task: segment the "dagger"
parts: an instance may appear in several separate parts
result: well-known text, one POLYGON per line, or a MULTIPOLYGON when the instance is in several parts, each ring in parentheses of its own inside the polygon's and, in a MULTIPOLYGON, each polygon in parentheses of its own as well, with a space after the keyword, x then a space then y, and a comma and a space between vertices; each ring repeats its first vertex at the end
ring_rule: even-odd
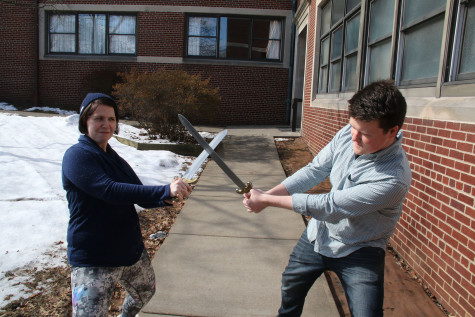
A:
POLYGON ((226 164, 222 159, 210 146, 201 136, 187 119, 182 115, 178 113, 179 120, 183 125, 195 139, 198 143, 213 159, 223 171, 238 187, 235 191, 239 194, 248 193, 252 188, 252 183, 248 181, 245 185, 236 175, 226 164))

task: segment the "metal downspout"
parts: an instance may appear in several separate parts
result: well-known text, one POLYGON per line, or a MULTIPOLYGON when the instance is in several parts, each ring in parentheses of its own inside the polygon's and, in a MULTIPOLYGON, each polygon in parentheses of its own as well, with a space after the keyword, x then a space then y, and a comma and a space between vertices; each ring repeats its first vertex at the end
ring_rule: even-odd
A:
POLYGON ((34 84, 34 104, 37 108, 39 105, 39 51, 39 0, 37 0, 36 5, 34 10, 35 18, 35 30, 34 34, 35 38, 34 42, 35 44, 35 57, 34 55, 35 60, 34 73, 34 79, 35 83, 34 84))
POLYGON ((296 12, 297 0, 292 0, 292 13, 291 20, 292 18, 291 40, 290 57, 289 66, 289 70, 288 89, 286 103, 286 123, 290 125, 290 119, 292 103, 291 101, 292 99, 293 77, 294 58, 295 50, 295 37, 296 27, 294 21, 295 14, 296 12))

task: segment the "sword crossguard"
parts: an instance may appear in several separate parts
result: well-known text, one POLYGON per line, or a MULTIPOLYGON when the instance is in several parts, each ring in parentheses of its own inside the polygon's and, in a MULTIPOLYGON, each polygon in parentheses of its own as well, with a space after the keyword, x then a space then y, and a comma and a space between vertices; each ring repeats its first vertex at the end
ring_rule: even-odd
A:
POLYGON ((245 187, 236 189, 236 191, 238 194, 242 194, 247 193, 252 189, 252 184, 251 182, 247 182, 245 187))
POLYGON ((197 177, 190 179, 189 179, 185 177, 179 178, 181 177, 176 176, 175 175, 174 180, 180 179, 185 182, 191 185, 193 185, 197 183, 198 179, 198 177, 197 177))
POLYGON ((191 185, 193 185, 197 183, 198 179, 197 176, 196 178, 190 179, 186 178, 182 178, 183 181, 191 185))

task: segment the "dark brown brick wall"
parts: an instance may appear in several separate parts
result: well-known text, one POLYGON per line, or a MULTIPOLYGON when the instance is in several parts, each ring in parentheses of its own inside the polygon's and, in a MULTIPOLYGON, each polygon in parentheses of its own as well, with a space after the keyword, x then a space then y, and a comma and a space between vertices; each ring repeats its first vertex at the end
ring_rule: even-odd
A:
POLYGON ((193 74, 201 74, 204 79, 210 78, 211 86, 218 87, 222 100, 217 116, 217 125, 231 125, 283 124, 285 119, 288 70, 281 68, 253 67, 214 65, 184 64, 177 65, 173 64, 123 63, 45 60, 40 63, 41 82, 40 87, 43 104, 53 107, 76 110, 79 106, 86 93, 87 81, 91 73, 98 72, 121 72, 130 70, 134 68, 138 71, 151 71, 163 69, 182 69, 193 74), (47 78, 55 78, 54 82, 47 78))
POLYGON ((34 6, 35 1, 17 1, 17 5, 1 2, 0 9, 0 101, 15 103, 28 104, 33 106, 35 102, 36 80, 35 74, 36 70, 36 33, 35 29, 36 17, 34 6))

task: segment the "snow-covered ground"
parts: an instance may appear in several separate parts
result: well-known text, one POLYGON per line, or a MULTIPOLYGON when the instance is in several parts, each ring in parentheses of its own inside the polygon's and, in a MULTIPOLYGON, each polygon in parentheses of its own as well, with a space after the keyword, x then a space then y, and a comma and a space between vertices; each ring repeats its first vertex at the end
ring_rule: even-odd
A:
MULTIPOLYGON (((47 111, 55 111, 63 116, 42 117, 24 116, 4 112, 0 112, 0 308, 13 300, 18 299, 25 290, 20 283, 25 277, 15 276, 15 270, 25 268, 40 268, 65 265, 64 261, 66 249, 66 231, 69 214, 65 194, 61 181, 61 162, 65 150, 77 142, 79 136, 78 125, 78 114, 74 112, 67 112, 48 108, 47 111)), ((184 165, 190 164, 193 158, 180 156, 168 151, 139 151, 123 144, 112 138, 109 143, 133 168, 145 185, 163 185, 172 181, 173 177, 182 175, 184 165)), ((121 123, 119 136, 140 142, 146 139, 146 131, 121 123)), ((0 102, 0 110, 17 110, 13 106, 0 102)), ((167 140, 156 140, 162 143, 167 140)))

